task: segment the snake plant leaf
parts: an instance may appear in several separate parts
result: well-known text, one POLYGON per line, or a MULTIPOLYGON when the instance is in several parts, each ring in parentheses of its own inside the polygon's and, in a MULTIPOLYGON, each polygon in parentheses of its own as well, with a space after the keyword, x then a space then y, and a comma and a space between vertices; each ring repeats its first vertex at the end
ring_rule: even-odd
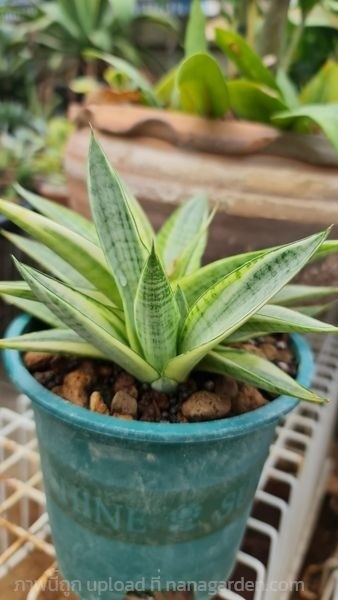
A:
POLYGON ((129 207, 132 213, 137 226, 138 231, 141 239, 148 250, 150 251, 155 237, 155 233, 151 224, 141 205, 137 200, 132 194, 128 193, 128 201, 129 207))
POLYGON ((91 221, 82 216, 76 212, 57 203, 40 196, 24 188, 19 184, 15 184, 13 187, 17 193, 41 214, 72 231, 82 236, 93 243, 98 244, 98 239, 94 225, 91 221))
POLYGON ((241 327, 234 332, 231 336, 227 338, 227 343, 242 341, 268 333, 289 333, 293 332, 306 333, 338 333, 338 328, 334 326, 316 319, 311 316, 304 314, 292 309, 281 306, 267 304, 263 307, 241 327))
POLYGON ((227 86, 228 90, 230 107, 237 117, 244 119, 265 123, 271 123, 271 119, 275 114, 288 108, 284 101, 280 97, 276 91, 262 84, 242 79, 227 81, 227 86))
POLYGON ((174 266, 170 273, 170 277, 173 281, 183 276, 196 271, 200 268, 202 256, 203 256, 207 243, 208 228, 215 214, 216 210, 215 208, 210 214, 208 218, 201 226, 199 230, 184 249, 175 261, 174 266))
POLYGON ((127 76, 134 87, 142 92, 146 104, 154 107, 159 106, 159 102, 151 84, 147 80, 138 70, 125 60, 107 53, 104 53, 93 50, 89 50, 84 53, 84 55, 89 58, 95 58, 103 61, 111 66, 123 75, 127 76))
POLYGON ((322 104, 314 104, 298 107, 298 108, 282 112, 274 115, 273 120, 276 124, 287 124, 300 118, 308 118, 321 128, 334 147, 338 154, 338 102, 326 105, 322 104))
POLYGON ((302 400, 318 403, 322 403, 326 401, 313 392, 298 384, 295 380, 269 361, 252 353, 237 349, 231 348, 223 348, 220 350, 210 352, 202 362, 200 368, 217 373, 230 375, 238 380, 256 387, 279 395, 281 394, 298 398, 302 400))
POLYGON ((175 100, 177 104, 176 108, 188 113, 208 117, 221 118, 225 115, 229 108, 229 103, 227 87, 224 76, 217 61, 210 54, 199 52, 183 60, 177 70, 174 94, 175 100))
POLYGON ((177 285, 175 291, 175 297, 176 303, 179 311, 180 317, 180 321, 179 326, 180 328, 183 324, 188 315, 189 309, 189 308, 185 295, 183 291, 179 285, 177 285))
MULTIPOLYGON (((176 262, 182 253, 193 240, 196 247, 196 236, 200 234, 203 226, 208 222, 208 201, 205 194, 198 194, 176 209, 166 221, 156 236, 156 248, 162 259, 167 272, 169 275, 173 272, 176 262)), ((204 243, 205 233, 202 240, 204 243)), ((199 252, 203 251, 201 246, 199 252)), ((202 254, 199 257, 199 263, 202 254)))
POLYGON ((318 299, 329 298, 338 293, 338 286, 312 286, 297 284, 288 284, 273 297, 270 301, 270 303, 286 306, 294 306, 309 301, 313 301, 318 299))
POLYGON ((91 287, 89 282, 82 275, 46 246, 29 238, 5 231, 2 231, 2 235, 14 245, 21 250, 34 261, 57 278, 74 285, 84 287, 82 288, 91 287))
POLYGON ((201 0, 192 0, 189 17, 186 29, 184 44, 185 56, 187 57, 198 52, 207 52, 208 47, 206 37, 206 19, 202 7, 201 0))
POLYGON ((53 251, 70 264, 75 269, 84 276, 96 288, 105 294, 119 306, 121 303, 120 298, 111 273, 110 273, 101 249, 91 242, 78 234, 56 223, 45 217, 11 202, 0 200, 0 212, 26 232, 53 251))
POLYGON ((147 250, 142 241, 135 220, 128 203, 128 195, 118 175, 113 169, 103 151, 92 134, 89 151, 88 180, 89 195, 93 216, 100 239, 100 243, 106 256, 107 261, 111 268, 122 299, 126 318, 127 329, 133 349, 139 349, 134 322, 134 299, 143 268, 147 258, 147 250))
POLYGON ((322 314, 332 308, 332 307, 335 303, 334 301, 329 303, 323 304, 317 304, 305 306, 297 306, 296 310, 300 313, 310 316, 315 317, 322 314))
MULTIPOLYGON (((267 250, 257 250, 240 254, 224 258, 204 266, 197 271, 179 279, 178 282, 185 294, 189 305, 193 304, 199 296, 223 277, 242 265, 259 256, 264 254, 267 250)), ((316 251, 310 261, 321 259, 338 252, 338 240, 325 240, 322 244, 316 251)), ((279 247, 269 248, 274 250, 279 247)), ((280 299, 277 303, 281 304, 280 299)))
POLYGON ((50 326, 59 328, 64 326, 62 322, 45 306, 38 301, 25 298, 22 298, 5 294, 2 294, 1 297, 5 302, 18 308, 22 311, 29 314, 50 326))
POLYGON ((73 331, 69 329, 49 329, 41 331, 24 334, 18 337, 8 338, 0 340, 0 348, 9 348, 23 352, 33 351, 42 352, 48 352, 60 354, 66 354, 96 358, 101 359, 106 357, 96 348, 83 340, 73 331))
POLYGON ((328 234, 328 230, 268 252, 243 265, 216 283, 200 296, 192 307, 182 329, 179 344, 179 355, 168 363, 165 374, 169 378, 178 381, 184 380, 187 375, 206 353, 217 345, 242 325, 262 307, 269 302, 270 298, 290 280, 294 277, 314 253, 328 234))
POLYGON ((153 247, 140 278, 135 300, 135 320, 137 333, 146 359, 161 374, 164 367, 171 358, 176 355, 178 327, 180 315, 168 278, 153 247))
POLYGON ((84 340, 93 346, 104 355, 106 359, 114 361, 133 375, 143 381, 151 382, 158 378, 158 373, 125 343, 123 328, 116 315, 103 305, 66 285, 47 276, 30 267, 17 263, 18 269, 31 288, 36 297, 42 302, 66 325, 74 331, 84 340))
POLYGON ((313 258, 314 260, 321 259, 338 252, 338 240, 334 240, 330 239, 325 241, 315 254, 313 258))
POLYGON ((228 257, 219 260, 202 267, 196 271, 179 279, 177 283, 182 289, 186 297, 188 304, 191 305, 210 287, 218 281, 233 271, 253 259, 264 254, 267 250, 259 250, 228 257))
POLYGON ((242 76, 251 81, 259 83, 278 91, 278 86, 273 75, 263 63, 261 59, 248 44, 243 37, 233 31, 217 28, 215 34, 215 40, 216 44, 237 67, 242 76))
POLYGON ((34 300, 35 297, 27 283, 24 281, 18 280, 20 281, 0 281, 0 296, 5 294, 19 298, 25 298, 29 300, 34 300))

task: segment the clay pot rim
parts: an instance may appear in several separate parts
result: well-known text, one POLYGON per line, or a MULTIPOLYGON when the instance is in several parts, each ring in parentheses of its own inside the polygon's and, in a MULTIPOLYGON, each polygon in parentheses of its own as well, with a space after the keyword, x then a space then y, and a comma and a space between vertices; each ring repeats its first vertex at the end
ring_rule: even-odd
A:
MULTIPOLYGON (((28 396, 39 408, 76 429, 84 429, 98 436, 123 439, 127 442, 147 442, 171 444, 183 443, 187 444, 204 443, 219 439, 242 436, 251 431, 269 426, 295 407, 300 403, 298 399, 285 396, 280 396, 271 402, 253 411, 237 416, 211 421, 182 424, 144 422, 135 420, 129 421, 95 413, 84 408, 76 406, 44 388, 28 371, 24 365, 19 350, 4 350, 3 355, 4 361, 8 374, 15 386, 28 396)), ((308 343, 300 334, 291 334, 291 339, 298 361, 298 374, 296 379, 299 384, 306 386, 310 384, 314 368, 313 354, 308 343)), ((27 315, 21 315, 12 322, 6 332, 6 337, 16 337, 28 330, 33 318, 27 315)))

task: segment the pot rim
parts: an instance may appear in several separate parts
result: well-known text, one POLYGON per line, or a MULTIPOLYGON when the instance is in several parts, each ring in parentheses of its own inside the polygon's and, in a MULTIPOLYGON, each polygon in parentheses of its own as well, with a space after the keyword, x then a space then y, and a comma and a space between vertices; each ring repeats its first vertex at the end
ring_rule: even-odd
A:
MULTIPOLYGON (((182 424, 144 422, 135 420, 131 421, 106 416, 75 405, 65 400, 43 387, 29 372, 24 365, 19 350, 3 350, 4 363, 10 378, 14 384, 24 393, 41 409, 75 428, 85 429, 98 435, 124 439, 128 441, 144 441, 158 443, 198 443, 230 437, 241 436, 260 427, 268 426, 275 421, 297 406, 300 400, 286 396, 280 396, 262 407, 238 416, 210 421, 182 424)), ((314 368, 314 362, 312 352, 307 341, 300 334, 290 334, 299 363, 296 381, 300 384, 306 386, 310 384, 314 368)), ((27 328, 32 319, 29 315, 23 314, 16 318, 5 332, 5 337, 15 337, 21 335, 27 328)))

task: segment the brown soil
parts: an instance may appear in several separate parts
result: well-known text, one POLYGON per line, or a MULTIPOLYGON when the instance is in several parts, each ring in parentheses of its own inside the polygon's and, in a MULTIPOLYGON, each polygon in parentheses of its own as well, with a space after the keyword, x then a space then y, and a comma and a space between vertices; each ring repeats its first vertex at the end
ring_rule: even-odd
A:
MULTIPOLYGON (((124 419, 157 422, 181 423, 212 420, 229 417, 251 411, 273 400, 275 396, 246 384, 238 382, 231 378, 198 371, 192 373, 187 381, 179 385, 176 391, 172 394, 154 391, 147 383, 142 383, 113 363, 55 355, 45 353, 27 352, 24 357, 25 366, 43 386, 65 399, 77 405, 99 413, 124 419)), ((270 360, 292 376, 296 376, 297 366, 289 346, 288 337, 284 334, 272 336, 264 336, 248 342, 234 345, 270 360)))

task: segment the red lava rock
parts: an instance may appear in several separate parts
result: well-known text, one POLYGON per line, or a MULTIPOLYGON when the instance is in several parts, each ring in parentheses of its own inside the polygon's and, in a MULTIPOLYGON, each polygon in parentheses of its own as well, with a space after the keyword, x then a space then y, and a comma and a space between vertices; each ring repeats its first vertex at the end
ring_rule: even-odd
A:
POLYGON ((101 414, 109 414, 109 412, 108 408, 104 402, 101 395, 99 391, 95 391, 90 395, 89 406, 90 410, 97 412, 101 414))
POLYGON ((135 384, 135 378, 129 374, 125 371, 122 371, 117 377, 114 386, 114 391, 115 393, 126 388, 129 388, 135 384))
POLYGON ((260 345, 260 349, 263 353, 266 359, 270 360, 271 361, 277 360, 279 356, 279 351, 274 344, 264 342, 264 343, 260 345))
POLYGON ((215 393, 223 399, 224 398, 226 399, 229 398, 231 399, 238 395, 238 383, 231 377, 220 376, 215 379, 215 393))
POLYGON ((135 398, 127 393, 125 390, 122 389, 116 392, 112 400, 111 407, 111 412, 125 415, 129 415, 133 418, 136 418, 137 414, 137 402, 135 398))
POLYGON ((229 412, 231 408, 231 399, 224 397, 222 398, 214 393, 205 391, 194 392, 182 405, 181 410, 183 416, 190 421, 205 421, 217 419, 225 417, 229 412))
POLYGON ((67 400, 79 406, 87 406, 88 400, 88 387, 95 382, 95 379, 93 366, 89 361, 85 361, 79 368, 65 375, 62 385, 58 386, 59 391, 57 393, 67 400))
POLYGON ((232 412, 235 414, 240 414, 248 412, 260 407, 268 403, 268 400, 255 388, 246 384, 241 384, 238 395, 232 399, 232 412))
POLYGON ((40 352, 26 352, 23 358, 24 363, 26 367, 29 371, 41 371, 47 368, 55 355, 50 353, 40 352))
POLYGON ((115 412, 117 413, 112 413, 112 416, 120 419, 127 420, 134 420, 134 419, 131 415, 119 413, 115 412))

